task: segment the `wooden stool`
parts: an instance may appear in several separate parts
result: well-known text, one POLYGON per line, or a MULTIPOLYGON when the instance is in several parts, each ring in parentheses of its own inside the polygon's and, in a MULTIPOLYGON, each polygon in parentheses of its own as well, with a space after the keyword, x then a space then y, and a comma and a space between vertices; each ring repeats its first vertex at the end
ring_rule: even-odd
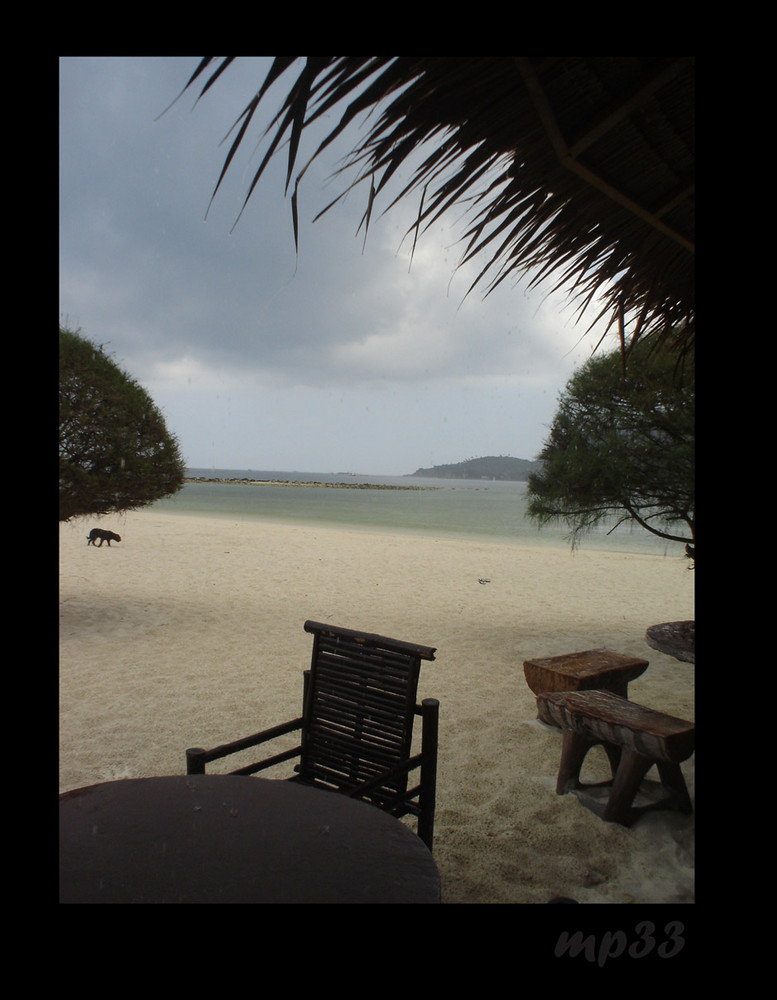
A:
POLYGON ((641 675, 649 665, 649 661, 602 649, 595 649, 586 651, 524 661, 524 670, 527 684, 535 695, 548 691, 607 690, 626 698, 628 683, 641 675))
POLYGON ((630 826, 648 809, 675 808, 686 814, 693 810, 679 763, 690 757, 695 748, 695 724, 635 704, 608 691, 593 690, 576 692, 542 692, 537 697, 539 719, 563 730, 563 748, 556 790, 558 794, 597 786, 581 784, 579 777, 584 758, 592 746, 601 744, 607 753, 613 776, 612 781, 598 783, 612 786, 605 809, 590 800, 580 800, 605 820, 630 826), (663 798, 649 805, 635 807, 633 803, 647 773, 655 763, 658 771, 663 798))

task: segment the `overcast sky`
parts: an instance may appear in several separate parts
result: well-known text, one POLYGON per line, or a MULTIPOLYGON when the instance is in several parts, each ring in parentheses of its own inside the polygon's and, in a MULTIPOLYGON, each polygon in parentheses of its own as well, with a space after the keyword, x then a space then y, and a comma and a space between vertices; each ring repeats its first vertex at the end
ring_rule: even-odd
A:
MULTIPOLYGON (((228 147, 221 141, 264 78, 268 57, 240 58, 197 105, 192 90, 159 117, 184 87, 200 57, 124 57, 62 57, 60 65, 60 322, 98 343, 149 391, 179 442, 189 467, 401 475, 426 467, 492 454, 534 459, 540 450, 566 381, 595 345, 562 297, 507 284, 485 299, 477 290, 465 296, 476 269, 456 271, 463 225, 457 214, 421 239, 410 267, 410 244, 402 238, 417 210, 415 199, 372 221, 366 244, 357 230, 367 191, 358 190, 316 222, 312 219, 343 187, 331 178, 335 159, 310 169, 300 188, 300 253, 295 252, 289 200, 284 197, 285 164, 281 157, 261 182, 235 225, 262 149, 248 141, 207 211, 228 147)), ((282 80, 265 113, 276 111, 284 91, 282 80)))

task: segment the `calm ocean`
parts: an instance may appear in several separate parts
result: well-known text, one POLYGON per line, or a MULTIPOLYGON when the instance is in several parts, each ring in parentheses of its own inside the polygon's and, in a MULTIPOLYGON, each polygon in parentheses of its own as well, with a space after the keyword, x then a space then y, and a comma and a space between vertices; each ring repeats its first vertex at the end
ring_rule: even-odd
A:
MULTIPOLYGON (((321 474, 278 471, 206 469, 189 468, 186 475, 191 478, 245 479, 316 484, 303 487, 242 483, 186 483, 178 495, 158 501, 152 508, 161 512, 243 519, 310 523, 363 530, 508 542, 521 545, 569 547, 568 532, 563 526, 550 526, 540 530, 526 516, 525 483, 333 474, 321 474), (356 489, 358 485, 404 487, 400 489, 356 489), (332 483, 342 483, 352 488, 332 488, 332 483)), ((580 548, 660 554, 682 555, 682 545, 658 539, 642 529, 621 526, 609 535, 604 527, 584 537, 580 548)))

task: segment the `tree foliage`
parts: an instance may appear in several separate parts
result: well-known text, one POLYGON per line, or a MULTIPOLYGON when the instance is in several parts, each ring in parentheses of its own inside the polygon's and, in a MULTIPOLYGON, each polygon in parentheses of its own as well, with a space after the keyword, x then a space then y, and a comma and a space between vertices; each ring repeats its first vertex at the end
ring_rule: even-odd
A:
POLYGON ((177 441, 167 430, 163 416, 147 393, 133 378, 123 371, 99 348, 75 332, 60 327, 59 412, 59 519, 64 522, 74 517, 115 513, 139 508, 178 491, 183 483, 185 469, 177 441))
POLYGON ((669 352, 653 350, 646 343, 633 349, 625 365, 621 351, 592 357, 568 382, 541 454, 542 472, 530 475, 527 487, 529 516, 542 525, 554 521, 569 524, 573 545, 581 534, 614 517, 617 523, 632 521, 661 538, 686 543, 688 555, 693 556, 695 505, 694 480, 695 420, 695 392, 693 351, 680 361, 669 352))

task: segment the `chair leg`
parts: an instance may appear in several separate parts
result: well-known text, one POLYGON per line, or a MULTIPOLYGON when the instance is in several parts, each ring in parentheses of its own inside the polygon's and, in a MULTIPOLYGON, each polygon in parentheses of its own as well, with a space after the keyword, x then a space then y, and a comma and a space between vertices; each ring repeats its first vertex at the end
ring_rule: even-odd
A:
POLYGON ((436 800, 437 757, 439 722, 439 701, 435 699, 424 699, 422 703, 422 738, 421 753, 422 757, 419 802, 418 835, 431 852, 433 843, 436 800))
POLYGON ((202 775, 206 773, 206 768, 205 759, 206 751, 201 748, 188 748, 185 753, 186 755, 187 775, 202 775))

